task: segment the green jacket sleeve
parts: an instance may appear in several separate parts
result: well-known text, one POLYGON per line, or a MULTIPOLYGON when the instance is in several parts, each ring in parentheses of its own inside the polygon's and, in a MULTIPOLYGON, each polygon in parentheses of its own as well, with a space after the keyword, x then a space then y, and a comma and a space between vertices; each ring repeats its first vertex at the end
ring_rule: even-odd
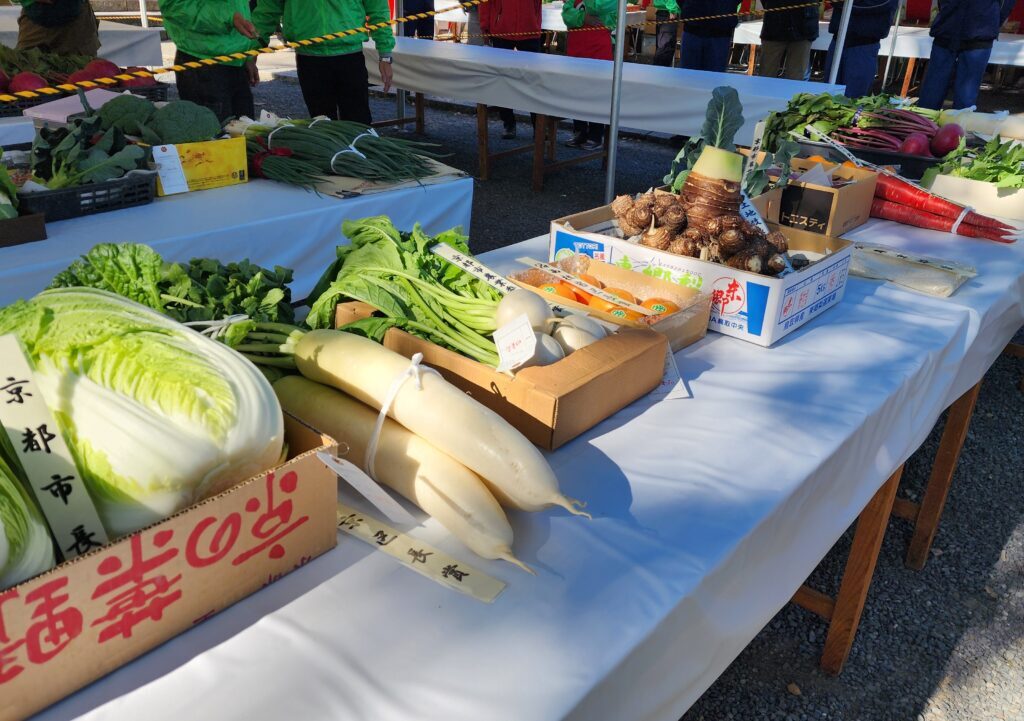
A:
MULTIPOLYGON (((233 25, 233 15, 226 15, 224 11, 224 4, 202 0, 162 0, 160 7, 162 15, 169 25, 179 32, 189 33, 194 32, 207 34, 226 33, 236 32, 233 25)), ((171 37, 171 40, 180 44, 185 39, 171 37)))
MULTIPOLYGON (((387 0, 363 0, 368 24, 375 24, 390 21, 390 10, 387 0)), ((371 31, 371 36, 379 55, 390 55, 396 42, 390 25, 383 28, 371 31)))
POLYGON ((576 7, 574 0, 564 0, 561 15, 564 22, 567 28, 578 28, 583 26, 584 19, 586 15, 586 10, 584 6, 576 7))
POLYGON ((618 15, 618 5, 617 0, 586 0, 586 5, 588 12, 598 18, 605 27, 612 31, 612 38, 614 43, 614 32, 616 28, 618 15))
POLYGON ((679 15, 681 11, 677 0, 665 0, 664 5, 665 8, 669 13, 679 15))
POLYGON ((256 7, 252 12, 252 21, 263 44, 267 45, 272 34, 277 31, 284 13, 285 0, 258 0, 256 7))

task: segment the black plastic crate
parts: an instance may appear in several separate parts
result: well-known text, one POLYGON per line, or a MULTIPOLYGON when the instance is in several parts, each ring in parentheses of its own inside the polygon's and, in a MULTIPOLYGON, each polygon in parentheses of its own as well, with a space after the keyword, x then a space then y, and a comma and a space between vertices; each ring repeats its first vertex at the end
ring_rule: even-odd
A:
MULTIPOLYGON (((896 152, 847 148, 854 156, 875 165, 898 166, 900 175, 912 180, 918 180, 923 176, 927 169, 941 162, 941 158, 929 158, 896 152)), ((825 143, 802 139, 797 141, 804 153, 821 155, 832 161, 841 163, 847 159, 829 145, 825 143)))
MULTIPOLYGON (((69 94, 46 96, 41 98, 23 99, 10 103, 0 101, 0 118, 21 116, 25 110, 44 103, 71 95, 69 94)), ((147 87, 123 88, 116 86, 109 87, 99 86, 114 92, 128 90, 133 94, 143 97, 153 102, 162 102, 167 101, 169 84, 159 82, 155 85, 147 87)))
POLYGON ((18 193, 19 208, 22 213, 43 213, 46 223, 148 204, 156 198, 156 184, 157 176, 155 172, 133 172, 123 178, 58 190, 18 193))

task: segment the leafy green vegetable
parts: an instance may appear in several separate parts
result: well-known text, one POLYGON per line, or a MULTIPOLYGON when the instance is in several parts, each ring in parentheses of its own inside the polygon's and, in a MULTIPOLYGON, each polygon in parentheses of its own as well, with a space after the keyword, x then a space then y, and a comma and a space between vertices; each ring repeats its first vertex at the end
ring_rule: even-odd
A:
MULTIPOLYGON (((351 241, 350 245, 338 247, 336 260, 318 283, 311 298, 315 298, 306 321, 311 328, 327 328, 333 325, 337 303, 350 299, 360 300, 373 306, 404 329, 487 364, 497 365, 497 353, 490 336, 495 329, 494 313, 501 294, 485 283, 430 252, 430 248, 440 241, 468 254, 467 239, 455 229, 432 238, 417 225, 411 233, 400 233, 386 216, 344 222, 343 232, 351 241)), ((371 324, 381 334, 385 324, 371 324)))
POLYGON ((113 127, 129 135, 140 135, 143 127, 151 120, 156 111, 155 105, 147 99, 129 94, 117 97, 104 104, 99 111, 102 127, 105 131, 113 127))
POLYGON ((277 266, 272 271, 246 261, 224 265, 215 259, 192 259, 187 266, 167 262, 154 250, 142 243, 98 244, 53 279, 49 288, 87 287, 110 291, 140 303, 182 322, 216 320, 243 313, 255 321, 292 323, 295 317, 288 285, 292 279, 292 270, 277 266))
POLYGON ((38 48, 19 50, 0 44, 0 67, 9 77, 21 72, 34 72, 51 81, 65 81, 64 76, 84 68, 94 57, 85 55, 68 55, 46 52, 38 48))
POLYGON ((707 107, 706 118, 701 130, 701 137, 706 144, 725 150, 735 151, 734 136, 744 123, 744 119, 738 93, 734 88, 727 86, 722 86, 712 90, 712 97, 707 107))
POLYGON ((215 113, 209 109, 189 101, 180 100, 168 103, 157 110, 152 117, 151 128, 162 143, 176 144, 211 140, 221 133, 221 124, 215 113))
POLYGON ((128 533, 170 515, 210 493, 216 492, 274 465, 282 452, 283 426, 281 412, 269 384, 253 365, 225 346, 211 340, 150 309, 112 293, 86 288, 48 290, 32 299, 0 309, 0 334, 16 333, 36 367, 36 377, 43 399, 54 413, 107 530, 113 535, 128 533))
POLYGON ((14 449, 10 447, 6 434, 0 432, 0 516, 0 590, 16 584, 53 567, 55 560, 54 550, 46 524, 34 501, 26 490, 21 476, 13 470, 18 466, 11 459, 15 458, 14 449))
POLYGON ((936 175, 941 174, 992 183, 999 188, 1024 188, 1024 144, 1013 140, 1004 141, 997 135, 980 148, 968 148, 962 138, 958 148, 946 156, 941 164, 928 169, 922 181, 929 188, 936 175))

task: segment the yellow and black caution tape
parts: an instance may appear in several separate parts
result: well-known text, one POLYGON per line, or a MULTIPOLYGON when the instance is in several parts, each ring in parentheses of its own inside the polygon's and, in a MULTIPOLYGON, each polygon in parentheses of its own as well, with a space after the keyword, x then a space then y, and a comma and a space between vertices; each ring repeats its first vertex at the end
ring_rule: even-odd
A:
MULTIPOLYGON (((460 7, 466 9, 483 4, 489 0, 465 0, 456 6, 412 14, 373 24, 323 35, 319 37, 294 41, 286 41, 279 47, 266 47, 168 66, 124 73, 110 77, 72 83, 66 83, 13 93, 0 94, 0 102, 9 103, 77 92, 78 88, 87 89, 115 86, 120 82, 140 78, 150 78, 162 73, 181 72, 243 60, 261 55, 296 49, 350 36, 363 34, 404 22, 429 18, 460 7)), ((819 6, 822 0, 807 2, 745 13, 739 12, 638 23, 630 27, 640 27, 650 24, 684 23, 753 15, 763 15, 767 13, 819 6)), ((486 34, 481 37, 504 38, 523 36, 537 36, 536 32, 486 34)), ((580 32, 607 29, 603 26, 587 26, 579 28, 570 28, 567 32, 580 32)))

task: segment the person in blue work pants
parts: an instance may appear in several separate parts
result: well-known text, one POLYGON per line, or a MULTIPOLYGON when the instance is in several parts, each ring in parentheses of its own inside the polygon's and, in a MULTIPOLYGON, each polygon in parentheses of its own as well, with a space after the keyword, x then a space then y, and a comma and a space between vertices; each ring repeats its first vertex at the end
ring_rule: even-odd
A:
POLYGON ((992 44, 1013 8, 1015 0, 939 0, 939 9, 929 33, 934 39, 930 58, 920 90, 919 106, 939 110, 944 103, 951 81, 953 88, 953 107, 957 109, 974 106, 991 53, 992 44))
POLYGON ((887 36, 891 27, 899 0, 844 0, 834 2, 829 27, 832 38, 826 58, 826 78, 830 76, 845 1, 853 2, 836 82, 845 85, 845 96, 853 98, 861 97, 870 93, 877 71, 881 40, 887 36))
POLYGON ((680 4, 683 29, 680 47, 680 66, 686 69, 725 72, 728 64, 734 30, 738 22, 737 11, 738 0, 683 0, 680 4), (722 16, 706 20, 696 19, 708 16, 722 16))

